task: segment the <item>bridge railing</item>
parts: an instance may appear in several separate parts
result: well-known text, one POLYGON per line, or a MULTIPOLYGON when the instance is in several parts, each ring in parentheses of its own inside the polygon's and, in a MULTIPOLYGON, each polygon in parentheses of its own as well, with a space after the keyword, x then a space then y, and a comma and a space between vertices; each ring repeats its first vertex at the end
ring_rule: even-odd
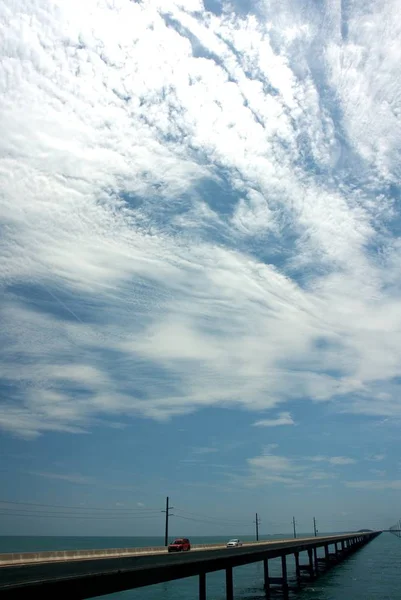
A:
MULTIPOLYGON (((0 554, 0 566, 21 564, 40 563, 58 562, 91 559, 122 557, 167 553, 167 548, 164 546, 153 546, 151 547, 111 548, 103 549, 64 550, 54 551, 30 552, 10 553, 0 554)), ((285 538, 279 539, 275 538, 270 540, 252 541, 241 542, 243 546, 261 546, 271 544, 280 541, 294 541, 293 538, 285 538)), ((221 549, 226 547, 226 543, 221 542, 210 544, 195 544, 191 545, 192 549, 198 551, 216 549, 221 549)), ((304 540, 315 540, 325 536, 317 536, 319 537, 301 538, 304 540)), ((344 534, 345 537, 351 534, 344 534)))

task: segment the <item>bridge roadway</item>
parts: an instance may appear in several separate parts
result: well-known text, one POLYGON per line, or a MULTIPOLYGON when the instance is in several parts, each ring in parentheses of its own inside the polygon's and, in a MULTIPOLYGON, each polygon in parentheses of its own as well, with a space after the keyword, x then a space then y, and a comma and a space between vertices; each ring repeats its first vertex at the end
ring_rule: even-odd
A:
POLYGON ((224 546, 208 550, 192 550, 186 553, 161 553, 115 558, 90 559, 61 562, 6 566, 0 567, 0 593, 2 600, 27 598, 37 593, 41 599, 52 598, 59 593, 75 600, 92 597, 215 571, 251 563, 268 558, 274 558, 338 543, 345 540, 366 538, 371 539, 380 532, 357 533, 323 537, 301 538, 268 542, 228 549, 224 546))

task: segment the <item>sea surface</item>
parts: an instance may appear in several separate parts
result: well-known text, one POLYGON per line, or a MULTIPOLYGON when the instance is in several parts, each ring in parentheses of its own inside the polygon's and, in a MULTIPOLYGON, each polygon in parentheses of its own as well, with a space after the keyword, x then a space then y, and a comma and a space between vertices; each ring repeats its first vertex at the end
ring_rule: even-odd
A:
MULTIPOLYGON (((387 533, 383 533, 356 553, 297 593, 291 594, 290 598, 302 600, 401 600, 400 568, 401 564, 401 539, 387 533)), ((0 536, 0 553, 12 552, 83 549, 94 548, 118 548, 163 545, 163 538, 153 537, 6 537, 0 536)), ((101 598, 113 600, 198 600, 198 582, 196 577, 185 579, 109 595, 101 598)), ((263 567, 261 562, 234 568, 235 600, 265 600, 263 589, 263 567)), ((224 573, 218 572, 207 575, 207 600, 225 600, 225 584, 224 573)), ((228 540, 218 537, 191 537, 192 543, 215 543, 228 540)), ((280 563, 275 560, 269 562, 271 576, 280 576, 280 563)), ((293 574, 293 563, 289 560, 289 575, 293 574)), ((264 539, 278 539, 292 536, 272 536, 264 539)))

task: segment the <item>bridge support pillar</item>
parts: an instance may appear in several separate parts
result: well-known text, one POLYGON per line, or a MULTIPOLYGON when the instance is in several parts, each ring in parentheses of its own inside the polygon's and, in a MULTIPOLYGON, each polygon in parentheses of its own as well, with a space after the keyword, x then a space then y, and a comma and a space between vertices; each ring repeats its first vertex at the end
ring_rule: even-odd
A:
POLYGON ((269 572, 269 568, 268 559, 264 557, 263 561, 264 579, 264 586, 266 598, 270 598, 270 589, 269 572))
POLYGON ((316 546, 313 550, 314 563, 314 567, 316 576, 318 576, 319 572, 319 566, 317 554, 317 551, 316 546))
POLYGON ((206 600, 206 574, 204 573, 200 573, 199 576, 199 600, 206 600))
POLYGON ((312 549, 308 549, 309 566, 310 570, 310 578, 313 579, 315 575, 314 567, 313 554, 312 549))
POLYGON ((326 568, 328 568, 330 563, 329 554, 329 546, 327 544, 324 546, 325 558, 326 568))
POLYGON ((232 567, 227 567, 226 570, 226 600, 234 600, 233 579, 233 571, 232 567))
POLYGON ((287 568, 286 555, 282 555, 281 559, 282 569, 282 586, 284 597, 288 597, 288 585, 287 568))
POLYGON ((295 562, 295 567, 296 577, 298 588, 300 585, 301 575, 300 571, 299 556, 299 552, 295 552, 294 554, 295 562))

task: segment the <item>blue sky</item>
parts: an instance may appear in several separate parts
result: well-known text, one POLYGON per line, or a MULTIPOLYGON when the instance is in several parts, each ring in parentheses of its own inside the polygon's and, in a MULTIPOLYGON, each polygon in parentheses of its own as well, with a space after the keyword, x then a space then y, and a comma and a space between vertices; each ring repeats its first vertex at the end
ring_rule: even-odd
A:
POLYGON ((314 515, 322 531, 388 526, 398 518, 401 485, 399 428, 401 419, 400 159, 401 137, 399 1, 322 3, 287 0, 259 2, 95 0, 63 3, 8 0, 1 10, 0 130, 0 270, 1 302, 0 355, 1 531, 6 534, 160 535, 163 530, 162 510, 167 494, 175 508, 171 534, 251 535, 255 511, 262 517, 261 533, 289 532, 293 514, 301 530, 309 531, 314 515))

